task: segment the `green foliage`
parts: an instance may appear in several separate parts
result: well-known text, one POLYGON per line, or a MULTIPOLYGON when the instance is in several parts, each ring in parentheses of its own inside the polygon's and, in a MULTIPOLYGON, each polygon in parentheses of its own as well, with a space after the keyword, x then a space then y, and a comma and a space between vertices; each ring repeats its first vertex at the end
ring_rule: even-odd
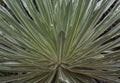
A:
POLYGON ((110 30, 104 34, 102 33, 107 30, 108 30, 110 26, 117 21, 120 17, 120 12, 119 8, 120 0, 117 1, 117 2, 110 12, 101 20, 102 15, 107 11, 116 0, 102 0, 98 2, 97 0, 4 0, 5 3, 9 9, 9 10, 1 6, 0 7, 0 66, 0 71, 9 72, 27 72, 24 74, 10 76, 0 77, 0 83, 11 82, 9 81, 14 81, 14 83, 96 83, 95 79, 101 80, 110 83, 120 83, 117 79, 120 75, 120 50, 113 51, 111 50, 120 44, 120 37, 113 41, 108 41, 120 34, 120 22, 110 30))
POLYGON ((3 5, 4 5, 3 0, 0 0, 0 4, 3 5))

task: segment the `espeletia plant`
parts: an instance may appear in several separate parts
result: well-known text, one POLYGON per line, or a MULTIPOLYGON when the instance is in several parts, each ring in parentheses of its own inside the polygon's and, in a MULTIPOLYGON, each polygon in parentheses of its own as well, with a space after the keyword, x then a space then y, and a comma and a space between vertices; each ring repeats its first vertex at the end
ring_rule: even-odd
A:
POLYGON ((3 0, 7 7, 0 6, 0 71, 5 72, 17 72, 17 75, 3 76, 0 77, 0 83, 96 83, 101 81, 109 83, 120 83, 120 50, 113 50, 120 45, 120 38, 118 37, 120 34, 120 24, 119 22, 113 26, 113 24, 120 19, 120 0, 3 0), (108 11, 107 15, 105 13, 108 11))

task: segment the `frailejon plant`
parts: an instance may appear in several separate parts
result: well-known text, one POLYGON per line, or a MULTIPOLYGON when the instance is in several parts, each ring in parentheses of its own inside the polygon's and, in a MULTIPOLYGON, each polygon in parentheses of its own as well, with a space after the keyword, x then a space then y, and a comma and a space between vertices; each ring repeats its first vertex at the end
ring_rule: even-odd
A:
POLYGON ((120 38, 114 39, 116 40, 110 41, 110 40, 120 34, 120 23, 108 30, 120 17, 120 10, 119 8, 120 4, 120 0, 61 0, 4 0, 4 2, 7 6, 7 8, 0 6, 0 71, 9 72, 25 72, 24 74, 12 75, 10 76, 0 77, 0 83, 4 83, 8 82, 15 83, 97 83, 96 79, 97 80, 105 81, 109 83, 120 83, 119 79, 116 79, 120 77, 120 50, 111 50, 120 45, 120 38), (101 19, 103 15, 112 5, 113 3, 114 6, 105 17, 101 19))

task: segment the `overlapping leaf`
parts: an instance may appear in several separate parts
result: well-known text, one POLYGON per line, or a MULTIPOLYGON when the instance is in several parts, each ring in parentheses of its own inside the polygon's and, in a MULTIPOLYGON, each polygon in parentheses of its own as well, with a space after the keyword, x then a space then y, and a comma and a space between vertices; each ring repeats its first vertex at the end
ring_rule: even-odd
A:
POLYGON ((116 21, 120 19, 120 9, 119 11, 120 1, 118 0, 99 0, 101 1, 93 0, 4 0, 4 1, 8 8, 4 8, 3 6, 0 6, 0 65, 0 71, 17 72, 26 72, 26 74, 12 76, 0 77, 0 82, 3 83, 13 81, 16 83, 96 83, 95 79, 106 81, 110 83, 119 83, 119 80, 115 80, 120 77, 120 50, 112 51, 113 48, 120 44, 120 40, 118 37, 116 40, 108 42, 110 40, 120 34, 120 22, 115 26, 104 34, 103 33, 111 27, 116 21), (114 4, 115 4, 109 13, 102 19, 103 14, 114 4))

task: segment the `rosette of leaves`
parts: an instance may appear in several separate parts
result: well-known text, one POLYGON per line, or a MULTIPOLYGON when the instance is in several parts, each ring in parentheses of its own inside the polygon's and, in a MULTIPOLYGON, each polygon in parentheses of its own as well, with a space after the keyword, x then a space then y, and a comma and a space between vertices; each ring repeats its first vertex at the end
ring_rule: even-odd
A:
POLYGON ((25 74, 21 74, 8 76, 0 77, 0 83, 4 83, 8 82, 15 83, 97 83, 96 79, 101 81, 105 81, 109 83, 119 83, 120 81, 116 78, 120 78, 120 50, 111 50, 120 45, 120 38, 117 38, 111 41, 110 40, 114 38, 120 34, 120 23, 118 23, 113 27, 109 30, 108 30, 120 17, 120 12, 119 8, 120 0, 99 0, 101 1, 93 0, 4 0, 4 2, 7 6, 7 9, 0 5, 0 71, 7 72, 19 72, 17 73, 25 72, 25 74), (114 6, 104 18, 102 18, 103 14, 114 4, 114 6))

